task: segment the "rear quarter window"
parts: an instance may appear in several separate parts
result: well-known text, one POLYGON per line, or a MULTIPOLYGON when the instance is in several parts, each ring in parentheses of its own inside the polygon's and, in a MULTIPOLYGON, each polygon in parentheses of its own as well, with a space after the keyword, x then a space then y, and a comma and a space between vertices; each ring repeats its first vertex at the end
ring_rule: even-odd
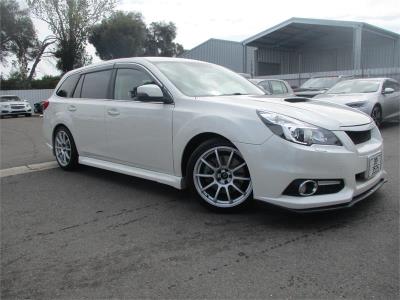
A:
POLYGON ((68 76, 62 83, 61 85, 56 92, 57 96, 62 97, 72 97, 72 95, 74 91, 79 78, 79 74, 75 74, 68 76))

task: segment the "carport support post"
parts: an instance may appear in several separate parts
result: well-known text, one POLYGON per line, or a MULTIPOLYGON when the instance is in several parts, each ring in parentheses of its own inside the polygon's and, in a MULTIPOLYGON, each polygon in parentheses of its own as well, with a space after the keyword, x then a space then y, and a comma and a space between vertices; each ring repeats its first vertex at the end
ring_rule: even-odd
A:
POLYGON ((359 70, 361 69, 362 55, 361 53, 362 49, 362 25, 358 25, 353 28, 353 69, 355 70, 359 70))

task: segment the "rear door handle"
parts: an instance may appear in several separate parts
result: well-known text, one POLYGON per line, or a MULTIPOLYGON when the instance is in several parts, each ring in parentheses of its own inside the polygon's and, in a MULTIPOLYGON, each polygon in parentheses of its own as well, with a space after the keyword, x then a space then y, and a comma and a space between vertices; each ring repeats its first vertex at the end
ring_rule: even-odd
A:
POLYGON ((108 109, 108 114, 111 116, 116 116, 120 114, 120 112, 118 110, 114 109, 110 109, 109 111, 108 109))
POLYGON ((69 111, 76 111, 77 109, 75 105, 69 105, 68 108, 69 111))

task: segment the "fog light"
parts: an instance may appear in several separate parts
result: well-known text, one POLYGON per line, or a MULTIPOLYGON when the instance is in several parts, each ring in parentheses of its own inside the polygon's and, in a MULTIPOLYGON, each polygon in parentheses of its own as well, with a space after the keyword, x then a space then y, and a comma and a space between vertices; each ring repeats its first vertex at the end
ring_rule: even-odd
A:
POLYGON ((309 196, 313 195, 317 192, 318 186, 317 182, 313 180, 305 180, 299 185, 298 192, 301 196, 309 196))

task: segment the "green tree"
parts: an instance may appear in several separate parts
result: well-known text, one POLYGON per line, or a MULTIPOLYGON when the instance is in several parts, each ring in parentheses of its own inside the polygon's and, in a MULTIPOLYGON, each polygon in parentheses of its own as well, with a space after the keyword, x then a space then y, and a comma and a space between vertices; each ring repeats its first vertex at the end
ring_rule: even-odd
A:
POLYGON ((174 42, 174 40, 176 37, 176 25, 172 22, 167 23, 165 22, 152 22, 147 30, 146 47, 146 55, 153 56, 163 56, 172 57, 177 56, 183 52, 183 46, 179 44, 174 42))
POLYGON ((42 43, 38 40, 33 23, 29 15, 28 10, 20 8, 18 4, 15 0, 0 0, 1 40, 1 60, 4 65, 6 62, 5 57, 12 55, 17 59, 12 64, 17 68, 15 72, 19 74, 19 78, 24 84, 28 86, 33 77, 38 63, 44 54, 47 47, 53 43, 51 38, 46 38, 42 43), (29 70, 29 64, 33 62, 32 66, 29 70))
POLYGON ((90 28, 99 21, 110 13, 115 6, 116 0, 27 0, 33 14, 38 18, 47 23, 57 40, 56 46, 55 57, 58 58, 57 66, 62 72, 66 72, 89 63, 90 59, 85 50, 86 43, 90 28))
POLYGON ((137 56, 143 55, 145 46, 146 26, 140 13, 132 12, 126 13, 118 11, 111 15, 108 19, 104 19, 101 23, 93 27, 89 36, 89 41, 96 49, 96 53, 101 59, 106 60, 118 58, 137 56))

